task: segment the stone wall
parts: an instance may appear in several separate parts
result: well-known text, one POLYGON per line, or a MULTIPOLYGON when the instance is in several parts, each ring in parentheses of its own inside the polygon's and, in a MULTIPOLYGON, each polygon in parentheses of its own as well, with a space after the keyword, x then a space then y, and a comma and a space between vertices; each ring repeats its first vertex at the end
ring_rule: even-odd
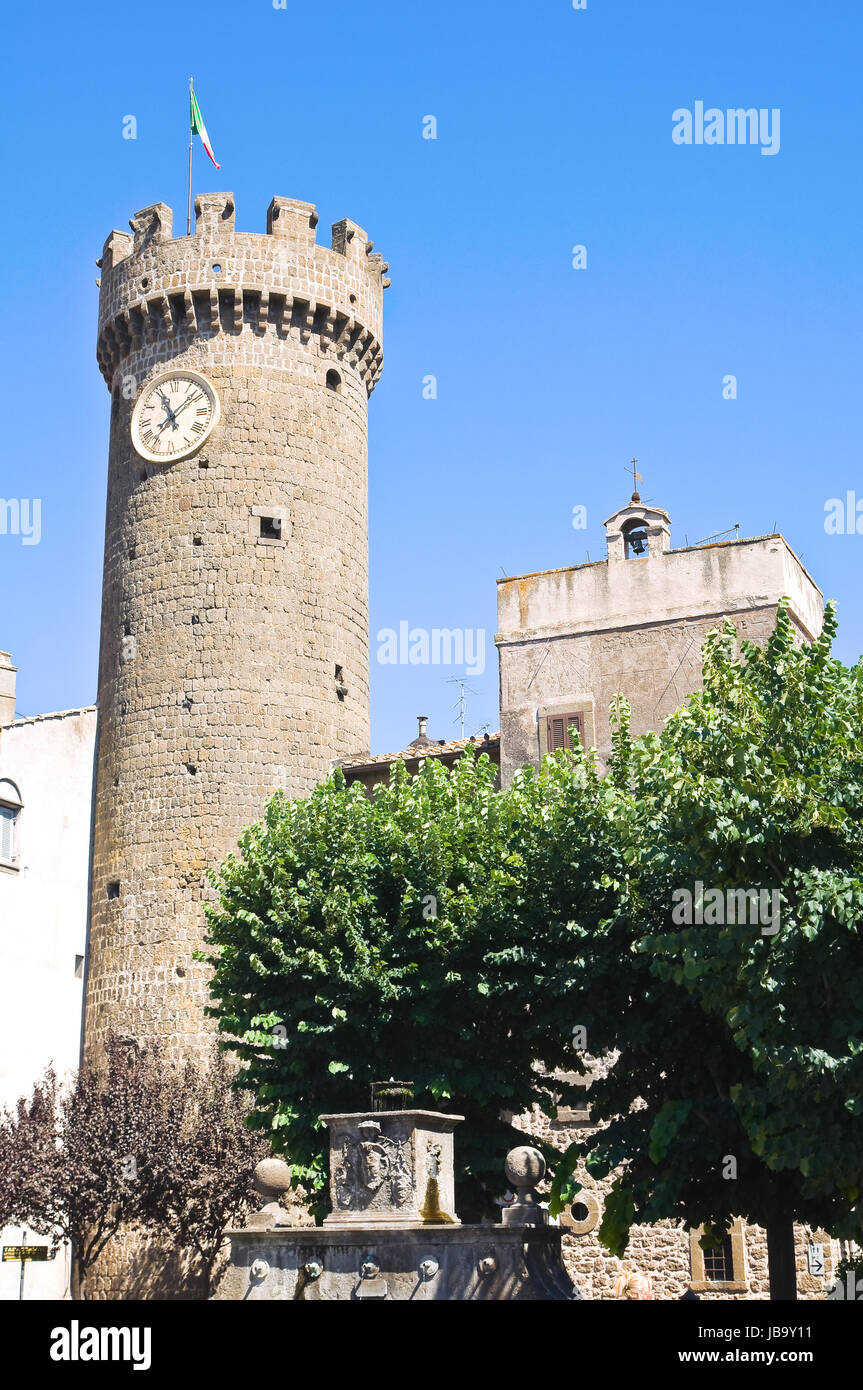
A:
MULTIPOLYGON (((649 1274, 656 1300, 679 1300, 691 1286, 702 1300, 769 1299, 769 1283, 766 1236, 764 1229, 738 1221, 732 1231, 735 1258, 735 1280, 729 1284, 711 1283, 699 1277, 704 1272, 696 1268, 697 1255, 693 1249, 694 1237, 681 1224, 666 1222, 633 1227, 624 1259, 614 1257, 600 1245, 597 1235, 604 1197, 611 1187, 612 1177, 599 1183, 582 1169, 577 1176, 583 1187, 576 1200, 588 1206, 588 1216, 580 1222, 574 1220, 570 1210, 559 1219, 569 1233, 563 1238, 564 1260, 569 1275, 586 1299, 613 1299, 615 1282, 622 1272, 637 1272, 649 1274)), ((825 1234, 799 1226, 795 1228, 798 1299, 824 1299, 840 1257, 840 1245, 825 1234), (816 1278, 808 1273, 807 1249, 810 1239, 824 1244, 825 1276, 816 1278)), ((513 1122, 562 1151, 587 1132, 584 1122, 573 1126, 552 1122, 538 1110, 513 1122)))

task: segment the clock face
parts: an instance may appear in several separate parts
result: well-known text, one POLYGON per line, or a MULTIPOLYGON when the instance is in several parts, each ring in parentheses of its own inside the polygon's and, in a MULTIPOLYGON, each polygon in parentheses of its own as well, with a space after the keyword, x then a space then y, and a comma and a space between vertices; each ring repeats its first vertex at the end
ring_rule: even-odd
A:
POLYGON ((179 370, 161 375, 145 387, 134 408, 131 423, 132 440, 138 453, 151 461, 165 463, 186 457, 200 446, 217 423, 220 411, 219 399, 213 386, 201 374, 186 370, 179 370))

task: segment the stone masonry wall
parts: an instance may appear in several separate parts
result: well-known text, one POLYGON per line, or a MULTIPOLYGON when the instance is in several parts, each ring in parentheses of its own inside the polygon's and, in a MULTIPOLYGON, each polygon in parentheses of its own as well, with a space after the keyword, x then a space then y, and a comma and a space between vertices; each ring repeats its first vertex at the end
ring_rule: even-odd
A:
MULTIPOLYGON (((559 1220, 569 1233, 563 1239, 564 1260, 571 1279, 587 1299, 614 1299, 614 1283, 622 1272, 636 1272, 649 1274, 656 1300, 679 1300, 696 1278, 690 1234, 681 1224, 666 1222, 633 1227, 624 1259, 617 1259, 601 1246, 597 1237, 604 1197, 611 1187, 612 1177, 599 1183, 582 1169, 577 1176, 583 1187, 576 1200, 587 1205, 589 1216, 577 1223, 568 1211, 559 1220)), ((769 1299, 766 1232, 760 1227, 740 1223, 741 1281, 728 1285, 696 1286, 699 1298, 709 1300, 769 1299)), ((839 1244, 824 1233, 797 1226, 795 1230, 798 1299, 823 1299, 833 1282, 833 1275, 840 1258, 839 1244), (825 1273, 822 1278, 808 1274, 807 1249, 810 1239, 824 1245, 825 1273)), ((514 1119, 514 1123, 550 1143, 561 1152, 586 1133, 586 1126, 552 1122, 536 1108, 530 1115, 514 1119)))
POLYGON ((367 400, 381 370, 380 325, 384 266, 361 229, 347 221, 333 227, 333 249, 316 246, 312 205, 277 198, 269 208, 267 234, 235 234, 232 194, 199 197, 195 235, 171 240, 171 211, 159 203, 132 219, 133 236, 113 232, 103 252, 98 355, 112 398, 99 686, 100 721, 85 1036, 87 1056, 95 1056, 108 1031, 161 1041, 170 1058, 182 1059, 207 1047, 205 970, 191 958, 203 940, 205 875, 234 846, 241 827, 259 819, 274 789, 301 796, 327 775, 332 760, 368 749, 367 400), (129 422, 135 402, 153 377, 170 366, 203 371, 220 395, 221 419, 197 453, 166 465, 148 462, 133 449, 129 422), (262 540, 255 510, 283 515, 282 540, 262 540))
MULTIPOLYGON (((539 767, 540 751, 537 711, 568 698, 575 710, 585 710, 587 744, 595 743, 603 764, 610 753, 612 732, 607 710, 612 697, 621 691, 631 702, 633 735, 661 728, 664 720, 694 692, 702 688, 701 648, 709 632, 722 624, 723 614, 694 620, 666 622, 596 633, 570 633, 555 637, 500 646, 502 777, 506 785, 516 770, 529 762, 539 767)), ((731 615, 741 637, 763 645, 773 630, 777 611, 774 604, 747 613, 731 615)))

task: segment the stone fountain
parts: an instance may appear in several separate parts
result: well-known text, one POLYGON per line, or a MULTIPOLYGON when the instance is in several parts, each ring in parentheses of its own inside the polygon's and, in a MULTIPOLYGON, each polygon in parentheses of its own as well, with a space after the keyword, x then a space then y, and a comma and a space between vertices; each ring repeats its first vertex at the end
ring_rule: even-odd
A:
POLYGON ((528 1301, 580 1299, 561 1261, 561 1229, 551 1226, 534 1190, 545 1174, 545 1160, 537 1150, 526 1146, 513 1149, 506 1159, 506 1178, 517 1197, 503 1212, 502 1224, 462 1225, 454 1207, 454 1130, 464 1117, 417 1109, 321 1115, 330 1130, 330 1212, 321 1226, 297 1226, 278 1200, 290 1189, 290 1169, 281 1159, 265 1159, 256 1170, 256 1189, 266 1201, 242 1229, 230 1230, 231 1260, 215 1298, 225 1300, 528 1301))

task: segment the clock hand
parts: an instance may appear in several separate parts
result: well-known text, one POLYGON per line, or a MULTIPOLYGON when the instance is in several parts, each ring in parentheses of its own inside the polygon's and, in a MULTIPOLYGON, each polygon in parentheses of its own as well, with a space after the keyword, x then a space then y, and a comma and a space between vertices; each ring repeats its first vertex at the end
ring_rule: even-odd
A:
POLYGON ((197 399, 197 395, 192 397, 188 397, 185 402, 182 403, 174 413, 175 418, 180 413, 190 404, 197 399))
POLYGON ((175 419, 175 414, 170 405, 169 398, 160 389, 158 393, 163 407, 172 423, 175 419))
POLYGON ((160 433, 168 424, 172 425, 175 430, 177 427, 176 420, 172 411, 156 430, 156 434, 160 433))
POLYGON ((171 423, 174 429, 178 429, 177 417, 185 408, 198 398, 197 396, 188 397, 174 412, 167 403, 163 395, 162 398, 163 407, 168 411, 168 415, 156 431, 157 435, 162 432, 167 425, 171 423))

